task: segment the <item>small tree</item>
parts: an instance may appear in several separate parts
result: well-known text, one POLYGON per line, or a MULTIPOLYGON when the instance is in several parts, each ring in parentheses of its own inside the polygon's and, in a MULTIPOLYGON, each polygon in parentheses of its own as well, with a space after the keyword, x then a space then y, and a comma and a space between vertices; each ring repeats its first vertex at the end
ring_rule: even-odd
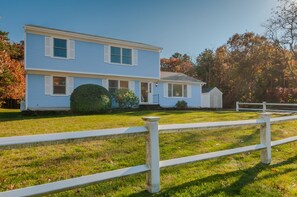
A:
POLYGON ((116 91, 113 96, 115 100, 119 105, 119 108, 123 108, 121 109, 128 108, 134 108, 138 107, 139 102, 139 98, 135 95, 135 93, 130 90, 122 89, 120 89, 116 91))

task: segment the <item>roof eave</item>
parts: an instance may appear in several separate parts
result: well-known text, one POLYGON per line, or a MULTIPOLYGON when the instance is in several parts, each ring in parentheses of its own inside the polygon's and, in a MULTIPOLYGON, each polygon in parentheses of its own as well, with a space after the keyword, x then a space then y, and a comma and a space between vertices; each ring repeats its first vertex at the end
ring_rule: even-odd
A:
POLYGON ((200 81, 202 82, 198 81, 197 82, 187 81, 173 80, 168 80, 160 79, 160 81, 165 82, 170 82, 183 83, 198 84, 203 84, 203 85, 207 83, 200 81))
POLYGON ((51 36, 52 35, 69 37, 70 38, 87 41, 92 42, 96 42, 104 44, 111 44, 122 45, 137 48, 154 51, 159 52, 161 52, 163 48, 155 46, 142 43, 135 42, 117 39, 110 38, 99 36, 80 33, 67 31, 43 27, 31 25, 25 25, 24 28, 25 32, 32 33, 47 35, 51 36))

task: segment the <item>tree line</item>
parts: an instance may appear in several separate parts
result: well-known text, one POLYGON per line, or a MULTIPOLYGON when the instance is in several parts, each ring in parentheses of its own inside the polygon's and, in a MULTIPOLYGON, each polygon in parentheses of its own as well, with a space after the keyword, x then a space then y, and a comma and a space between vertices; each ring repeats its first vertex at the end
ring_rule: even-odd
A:
POLYGON ((265 35, 259 35, 252 32, 248 32, 241 34, 234 34, 226 43, 214 50, 206 49, 201 53, 197 57, 194 61, 186 54, 175 53, 169 58, 161 58, 161 70, 166 71, 181 72, 206 82, 206 87, 218 87, 223 93, 223 97, 224 107, 234 107, 236 101, 253 102, 260 102, 264 101, 271 102, 297 102, 297 3, 293 0, 279 0, 279 5, 272 12, 272 17, 263 25, 266 29, 265 35))

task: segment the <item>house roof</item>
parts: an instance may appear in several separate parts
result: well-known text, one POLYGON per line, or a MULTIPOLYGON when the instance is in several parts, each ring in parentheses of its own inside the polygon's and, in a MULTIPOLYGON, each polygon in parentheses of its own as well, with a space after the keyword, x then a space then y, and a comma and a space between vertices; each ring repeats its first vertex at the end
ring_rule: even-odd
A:
POLYGON ((128 46, 132 47, 136 47, 144 49, 156 51, 160 52, 163 49, 160 47, 148 44, 137 42, 119 39, 111 38, 100 36, 89 34, 75 32, 63 30, 52 28, 27 24, 24 28, 26 32, 34 33, 38 33, 48 35, 52 35, 52 34, 60 36, 65 36, 81 40, 85 40, 93 42, 99 42, 105 44, 115 44, 128 46))
POLYGON ((204 83, 203 81, 199 80, 182 73, 170 72, 161 71, 161 75, 160 80, 167 81, 185 82, 198 83, 204 83))
POLYGON ((214 87, 202 87, 202 93, 208 93, 214 89, 216 89, 220 91, 221 92, 218 88, 214 87))

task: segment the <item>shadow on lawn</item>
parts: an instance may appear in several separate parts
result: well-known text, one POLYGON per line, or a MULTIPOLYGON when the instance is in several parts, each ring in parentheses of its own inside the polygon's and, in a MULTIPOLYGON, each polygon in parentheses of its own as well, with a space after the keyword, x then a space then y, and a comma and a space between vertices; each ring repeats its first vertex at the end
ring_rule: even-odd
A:
MULTIPOLYGON (((243 195, 241 192, 244 187, 249 185, 256 181, 259 181, 267 179, 291 172, 297 170, 294 168, 290 168, 285 170, 279 171, 274 171, 273 168, 283 166, 297 162, 297 156, 294 156, 285 161, 271 165, 267 165, 265 164, 259 163, 252 167, 244 170, 239 170, 230 172, 223 174, 219 174, 213 175, 200 179, 189 182, 173 187, 169 188, 165 190, 161 190, 161 192, 154 195, 153 196, 169 196, 172 194, 177 193, 182 194, 183 192, 188 194, 195 195, 195 193, 188 192, 191 190, 191 187, 195 187, 204 186, 208 184, 212 184, 216 182, 218 186, 212 190, 199 195, 200 196, 214 196, 219 195, 223 193, 228 196, 243 195), (226 186, 222 186, 221 182, 229 178, 235 178, 237 177, 240 176, 236 181, 226 186), (260 172, 267 170, 271 171, 271 173, 260 177, 257 177, 260 172)), ((153 195, 145 191, 140 192, 128 196, 132 197, 147 196, 151 196, 153 195)))

